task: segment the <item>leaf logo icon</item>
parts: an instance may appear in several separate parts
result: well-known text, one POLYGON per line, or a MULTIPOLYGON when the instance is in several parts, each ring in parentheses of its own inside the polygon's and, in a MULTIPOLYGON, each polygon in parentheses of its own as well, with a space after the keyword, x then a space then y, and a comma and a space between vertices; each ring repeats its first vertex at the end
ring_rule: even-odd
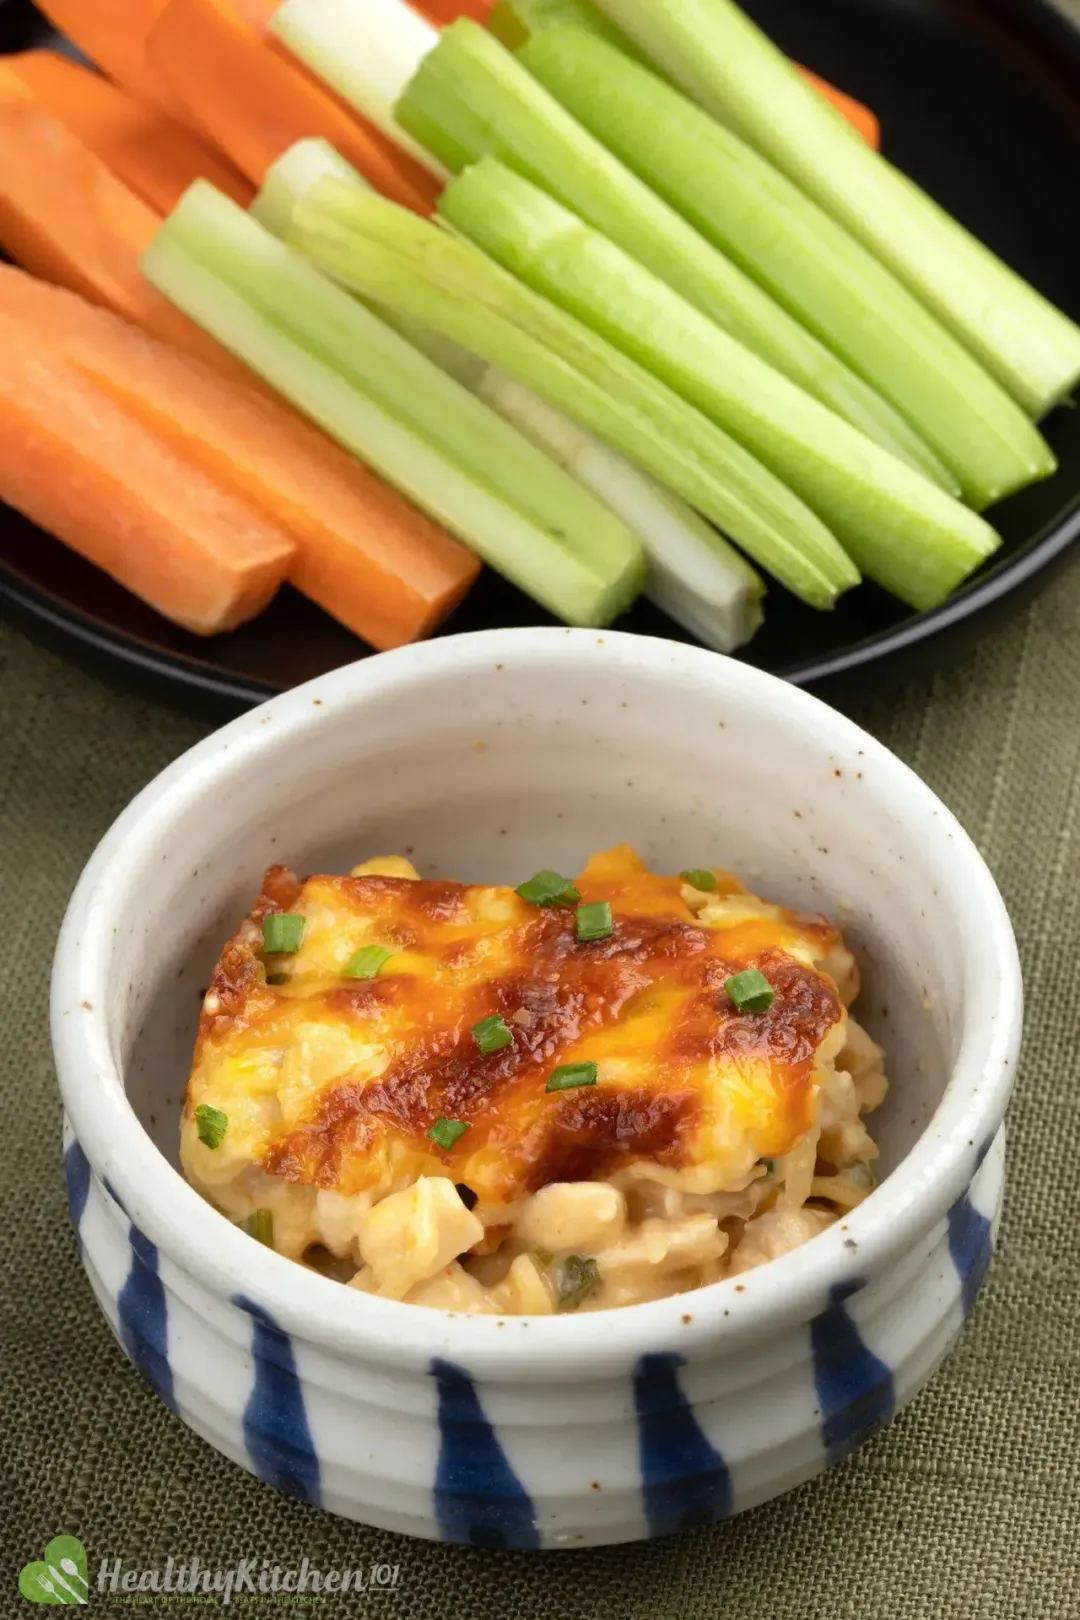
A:
POLYGON ((87 1556, 82 1543, 75 1537, 63 1535, 53 1538, 46 1546, 43 1559, 28 1563, 19 1574, 19 1589, 23 1597, 31 1602, 48 1604, 85 1605, 89 1600, 87 1556))

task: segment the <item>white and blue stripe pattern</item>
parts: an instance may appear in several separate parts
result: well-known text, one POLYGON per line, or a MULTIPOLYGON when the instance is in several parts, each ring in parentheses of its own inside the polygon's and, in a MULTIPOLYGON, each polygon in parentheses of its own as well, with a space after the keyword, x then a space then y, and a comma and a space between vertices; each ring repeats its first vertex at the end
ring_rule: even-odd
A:
POLYGON ((76 1239, 96 1294, 127 1354, 169 1408, 258 1477, 305 1502, 390 1528, 485 1548, 531 1548, 656 1536, 727 1517, 846 1457, 915 1393, 954 1340, 986 1277, 1001 1200, 1004 1149, 1000 1135, 977 1155, 972 1181, 922 1253, 890 1278, 836 1285, 820 1315, 800 1329, 794 1361, 751 1356, 743 1388, 735 1388, 727 1365, 723 1391, 709 1388, 716 1367, 663 1349, 640 1358, 597 1426, 628 1426, 627 1441, 636 1433, 638 1510, 632 1522, 597 1521, 596 1533, 570 1533, 567 1526, 587 1526, 597 1500, 588 1436, 581 1436, 581 1458, 540 1419, 494 1423, 489 1410, 507 1405, 454 1361, 435 1356, 399 1411, 385 1383, 373 1404, 363 1377, 329 1373, 318 1347, 290 1337, 264 1308, 242 1295, 198 1302, 198 1284, 167 1261, 129 1219, 113 1189, 94 1175, 78 1142, 69 1136, 63 1163, 76 1239), (765 1446, 757 1434, 759 1410, 781 1426, 765 1446), (394 1447, 394 1436, 408 1426, 412 1444, 394 1447), (391 1486, 379 1478, 392 1465, 398 1470, 391 1486))

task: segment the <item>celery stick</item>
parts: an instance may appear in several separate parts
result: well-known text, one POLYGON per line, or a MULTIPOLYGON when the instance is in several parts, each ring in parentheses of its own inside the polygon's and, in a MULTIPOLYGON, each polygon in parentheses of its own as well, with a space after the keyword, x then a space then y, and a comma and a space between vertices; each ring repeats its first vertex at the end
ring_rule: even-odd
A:
POLYGON ((633 43, 587 0, 499 0, 488 15, 485 25, 490 33, 510 50, 516 51, 531 37, 544 30, 565 27, 584 29, 616 46, 641 61, 646 60, 633 43))
POLYGON ((490 366, 479 384, 479 394, 610 505, 642 539, 650 562, 645 594, 675 620, 716 651, 731 653, 750 639, 762 622, 762 582, 747 561, 685 503, 672 495, 514 379, 490 366))
POLYGON ((511 376, 482 362, 450 340, 415 321, 386 315, 428 357, 472 388, 492 407, 558 461, 616 512, 643 543, 650 565, 643 595, 712 649, 729 655, 751 639, 763 621, 763 582, 747 560, 692 508, 511 376))
POLYGON ((524 437, 281 243, 210 185, 200 181, 186 194, 142 257, 142 269, 150 282, 331 434, 544 606, 570 623, 605 625, 628 607, 644 581, 642 548, 621 521, 524 437))
POLYGON ((632 173, 581 125, 493 38, 468 19, 459 19, 443 32, 437 45, 425 56, 395 111, 399 122, 427 144, 454 171, 488 153, 498 156, 554 195, 666 281, 740 341, 866 433, 950 488, 954 483, 940 461, 903 417, 632 173))
POLYGON ((830 607, 839 591, 857 582, 859 574, 827 528, 796 496, 730 437, 608 343, 508 276, 476 249, 372 193, 328 178, 317 185, 309 202, 298 207, 290 238, 309 258, 369 300, 422 321, 517 378, 657 477, 717 524, 764 567, 814 606, 830 607))
POLYGON ((294 209, 299 199, 307 195, 320 178, 331 176, 363 186, 368 183, 324 138, 309 138, 295 142, 265 170, 261 187, 250 205, 249 213, 276 237, 285 238, 294 209))
POLYGON ((1038 417, 1068 394, 1080 378, 1080 328, 1041 296, 909 180, 859 138, 847 123, 806 83, 783 54, 731 0, 598 0, 599 10, 634 39, 663 72, 706 109, 754 145, 861 240, 919 295, 1030 413, 1038 417))
POLYGON ((533 289, 599 332, 733 435, 824 518, 863 571, 916 609, 935 606, 997 547, 998 537, 980 518, 822 406, 728 337, 667 285, 522 177, 489 157, 453 180, 440 201, 440 215, 533 289))
MULTIPOLYGON (((747 561, 692 509, 521 384, 417 320, 377 307, 377 313, 451 376, 468 387, 603 500, 643 542, 650 566, 644 594, 714 649, 728 654, 750 639, 762 621, 762 581, 747 561)), ((271 165, 250 211, 279 236, 286 234, 296 208, 326 175, 365 186, 366 182, 324 141, 311 139, 296 143, 271 165)))
POLYGON ((675 90, 605 41, 575 29, 552 29, 536 35, 520 54, 520 61, 558 100, 610 149, 898 408, 958 477, 964 497, 978 509, 1053 471, 1056 465, 1048 446, 1017 404, 903 284, 837 222, 748 145, 675 90))
POLYGON ((445 173, 425 147, 412 139, 394 117, 394 105, 422 57, 437 43, 438 31, 402 0, 364 0, 360 7, 351 0, 286 0, 269 18, 268 28, 303 64, 342 95, 391 140, 443 179, 445 173))

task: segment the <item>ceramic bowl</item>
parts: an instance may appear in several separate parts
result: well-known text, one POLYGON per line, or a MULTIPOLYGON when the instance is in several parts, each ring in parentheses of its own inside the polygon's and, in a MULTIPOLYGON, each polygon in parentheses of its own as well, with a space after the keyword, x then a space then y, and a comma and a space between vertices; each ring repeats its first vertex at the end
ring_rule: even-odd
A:
POLYGON ((65 1160, 73 1219, 90 1285, 124 1349, 175 1413, 219 1450, 275 1486, 334 1512, 390 1530, 492 1547, 573 1547, 641 1538, 716 1519, 776 1496, 838 1461, 915 1394, 958 1336, 988 1267, 1003 1185, 1002 1123, 1021 1033, 1021 985, 1015 945, 1000 894, 968 836, 926 786, 873 739, 810 696, 740 663, 663 640, 539 628, 483 633, 425 643, 343 668, 243 716, 183 756, 138 797, 103 840, 77 887, 58 943, 53 990, 54 1043, 67 1120, 65 1160), (862 1206, 802 1249, 736 1280, 612 1312, 540 1319, 454 1316, 357 1294, 263 1249, 207 1206, 177 1173, 178 1118, 199 1008, 211 964, 272 862, 334 872, 374 853, 409 851, 422 873, 509 883, 542 866, 574 871, 589 853, 623 838, 661 869, 723 864, 772 899, 837 915, 864 973, 858 1015, 886 1047, 893 1090, 874 1127, 882 1149, 882 1184, 862 1206))

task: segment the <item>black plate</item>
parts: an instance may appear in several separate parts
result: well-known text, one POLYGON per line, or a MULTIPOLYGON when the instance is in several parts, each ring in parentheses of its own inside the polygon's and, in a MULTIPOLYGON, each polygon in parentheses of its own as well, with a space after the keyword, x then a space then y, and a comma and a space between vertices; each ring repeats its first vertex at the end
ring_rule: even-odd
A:
MULTIPOLYGON (((1054 301, 1080 318, 1080 36, 1043 0, 751 0, 747 7, 793 56, 872 105, 883 122, 885 152, 1054 301)), ((13 612, 71 650, 188 705, 226 711, 251 703, 364 654, 368 647, 298 595, 285 590, 263 617, 233 633, 206 641, 177 629, 9 509, 0 506, 0 594, 13 612)), ((833 614, 814 613, 773 586, 766 625, 744 654, 750 661, 843 701, 851 687, 908 678, 919 669, 954 657, 1050 578, 1080 547, 1080 413, 1062 409, 1046 425, 1062 466, 1055 478, 1002 504, 990 514, 1005 540, 1004 552, 961 593, 936 612, 916 616, 870 585, 848 594, 833 614)), ((543 622, 541 610, 506 583, 487 572, 442 632, 543 622)), ((0 51, 49 41, 51 31, 24 0, 0 0, 0 51)), ((626 629, 687 639, 663 614, 643 603, 622 622, 626 629)))

